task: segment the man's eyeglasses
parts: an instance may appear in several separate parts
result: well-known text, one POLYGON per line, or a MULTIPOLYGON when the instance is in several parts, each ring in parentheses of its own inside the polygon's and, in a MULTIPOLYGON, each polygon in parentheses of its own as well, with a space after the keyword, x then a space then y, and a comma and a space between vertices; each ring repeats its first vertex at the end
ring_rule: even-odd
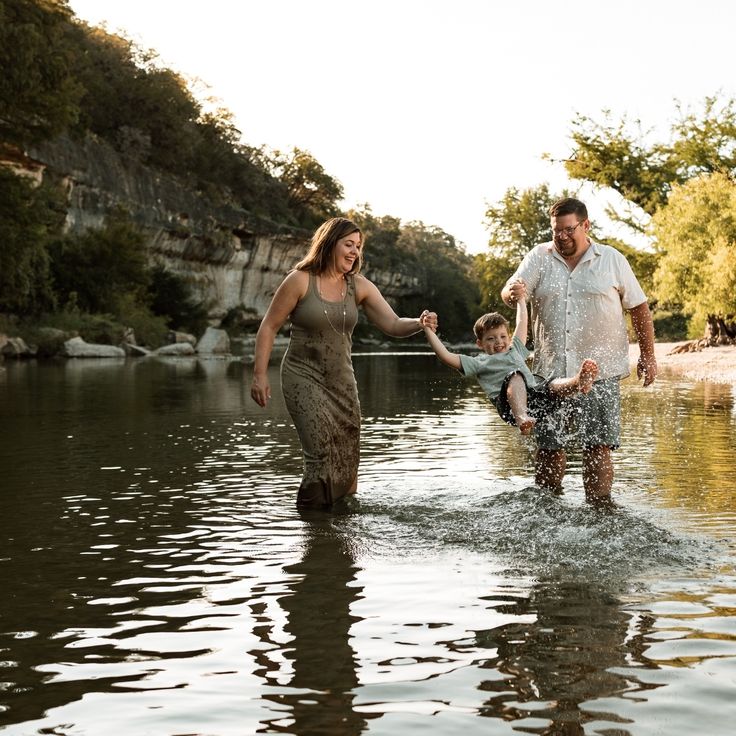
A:
POLYGON ((584 221, 580 221, 574 226, 567 227, 560 230, 553 230, 553 236, 556 240, 564 235, 571 238, 576 230, 584 221))

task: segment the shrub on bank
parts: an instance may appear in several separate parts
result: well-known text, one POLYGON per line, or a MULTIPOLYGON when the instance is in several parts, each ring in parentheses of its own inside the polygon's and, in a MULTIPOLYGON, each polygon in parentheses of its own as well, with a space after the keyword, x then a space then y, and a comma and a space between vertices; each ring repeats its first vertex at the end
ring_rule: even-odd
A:
POLYGON ((132 331, 136 337, 136 341, 152 348, 164 344, 167 331, 164 319, 152 316, 144 309, 132 309, 125 316, 124 323, 111 314, 92 314, 72 309, 43 314, 33 318, 21 319, 8 315, 0 316, 0 333, 21 337, 29 345, 33 345, 37 350, 38 357, 48 357, 59 354, 64 342, 72 337, 80 336, 85 342, 97 344, 119 345, 129 339, 132 331))
POLYGON ((655 333, 655 337, 658 342, 675 342, 688 339, 688 320, 687 316, 679 312, 674 312, 663 310, 653 310, 653 320, 655 333))

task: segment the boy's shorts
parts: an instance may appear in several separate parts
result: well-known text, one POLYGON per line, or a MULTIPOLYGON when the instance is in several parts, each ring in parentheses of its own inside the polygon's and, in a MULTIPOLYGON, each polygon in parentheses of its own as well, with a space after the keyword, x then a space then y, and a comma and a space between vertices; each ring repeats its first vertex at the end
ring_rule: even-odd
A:
POLYGON ((560 450, 570 445, 586 447, 605 446, 616 450, 620 445, 621 405, 620 396, 620 382, 618 377, 595 382, 589 394, 579 394, 557 402, 554 411, 547 414, 536 423, 534 430, 535 439, 539 449, 548 450, 560 450))
POLYGON ((550 379, 544 379, 536 375, 537 382, 534 387, 529 386, 525 377, 521 371, 512 371, 505 376, 498 396, 492 401, 502 419, 515 427, 516 423, 507 396, 508 385, 513 376, 518 374, 523 379, 527 389, 527 405, 529 414, 538 420, 555 410, 560 403, 560 399, 552 394, 549 388, 550 379))

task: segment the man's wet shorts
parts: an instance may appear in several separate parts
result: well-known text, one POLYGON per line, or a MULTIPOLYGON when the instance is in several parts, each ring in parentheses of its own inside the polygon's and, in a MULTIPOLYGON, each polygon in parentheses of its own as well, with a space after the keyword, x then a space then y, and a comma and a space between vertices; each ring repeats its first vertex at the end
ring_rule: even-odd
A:
POLYGON ((614 450, 620 446, 621 405, 620 394, 620 380, 615 378, 594 382, 591 392, 584 394, 579 394, 563 399, 558 398, 553 411, 540 418, 534 428, 534 435, 538 449, 549 450, 559 450, 571 446, 585 447, 606 446, 614 450))

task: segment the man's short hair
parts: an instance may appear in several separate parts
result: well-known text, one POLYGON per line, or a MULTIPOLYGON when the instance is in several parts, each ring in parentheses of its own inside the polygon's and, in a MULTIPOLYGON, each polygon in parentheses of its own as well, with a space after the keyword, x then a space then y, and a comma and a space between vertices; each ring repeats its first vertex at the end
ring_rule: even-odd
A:
POLYGON ((582 201, 570 197, 566 197, 557 201, 549 208, 549 217, 559 217, 570 214, 574 215, 581 221, 588 219, 588 213, 586 205, 582 201))
POLYGON ((474 324, 473 331, 477 340, 482 340, 483 336, 487 330, 503 326, 509 326, 509 321, 504 316, 496 312, 491 313, 487 313, 478 318, 474 324))

